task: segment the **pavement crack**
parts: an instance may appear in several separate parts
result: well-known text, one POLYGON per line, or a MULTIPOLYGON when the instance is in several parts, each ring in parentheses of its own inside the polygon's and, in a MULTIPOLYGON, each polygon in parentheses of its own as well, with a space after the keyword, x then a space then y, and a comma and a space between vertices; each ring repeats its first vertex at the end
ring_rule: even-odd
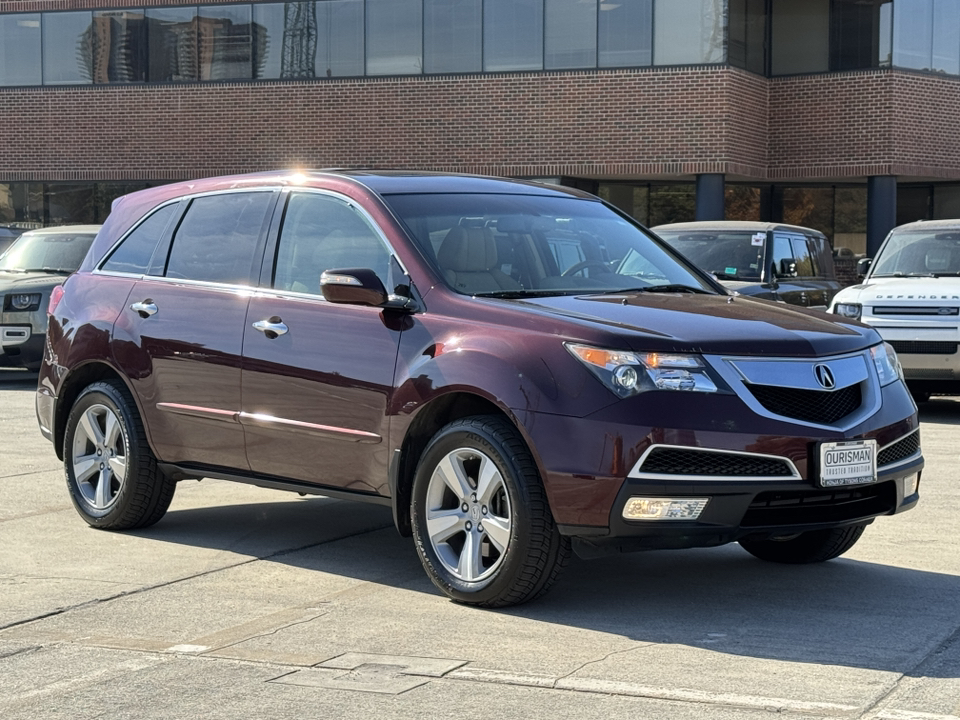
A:
POLYGON ((591 665, 603 663, 610 658, 616 655, 624 654, 650 646, 650 643, 640 643, 631 647, 612 651, 600 658, 587 661, 582 664, 570 672, 562 676, 557 677, 554 684, 559 683, 591 665))

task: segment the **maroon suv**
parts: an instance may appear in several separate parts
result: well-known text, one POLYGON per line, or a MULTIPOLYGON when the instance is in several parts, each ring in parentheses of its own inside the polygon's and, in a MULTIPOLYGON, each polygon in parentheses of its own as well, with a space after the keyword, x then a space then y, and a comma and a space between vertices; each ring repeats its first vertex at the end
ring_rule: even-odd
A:
POLYGON ((41 428, 63 460, 71 499, 86 523, 111 530, 147 526, 164 516, 179 479, 209 477, 390 505, 400 534, 413 536, 424 566, 436 586, 458 601, 493 607, 523 602, 546 591, 574 549, 583 556, 627 550, 713 546, 736 541, 759 559, 790 563, 826 561, 850 549, 874 517, 902 512, 916 504, 922 460, 917 415, 894 353, 872 329, 843 318, 729 294, 718 283, 608 204, 584 193, 559 187, 481 177, 360 171, 257 174, 162 186, 122 197, 115 205, 79 271, 54 296, 36 403, 41 428))

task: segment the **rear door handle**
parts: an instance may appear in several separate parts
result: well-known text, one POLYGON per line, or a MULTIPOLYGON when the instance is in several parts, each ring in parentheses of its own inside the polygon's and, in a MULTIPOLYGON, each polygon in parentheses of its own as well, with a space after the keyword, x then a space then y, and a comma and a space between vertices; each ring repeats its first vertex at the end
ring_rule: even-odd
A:
POLYGON ((270 319, 257 321, 252 324, 253 328, 264 333, 267 338, 274 339, 287 333, 289 329, 282 321, 280 317, 271 317, 270 319))
POLYGON ((149 299, 140 302, 137 302, 130 305, 130 309, 138 313, 143 318, 147 318, 157 313, 159 308, 149 299))

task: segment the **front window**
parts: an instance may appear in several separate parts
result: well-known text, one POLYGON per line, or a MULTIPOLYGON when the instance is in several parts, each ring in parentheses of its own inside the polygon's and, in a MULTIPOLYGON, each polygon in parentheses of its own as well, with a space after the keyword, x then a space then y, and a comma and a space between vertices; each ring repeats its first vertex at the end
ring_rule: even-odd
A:
POLYGON ((386 201, 407 226, 414 239, 453 289, 462 294, 512 297, 655 290, 717 292, 712 286, 639 228, 599 202, 569 198, 506 194, 428 194, 385 196, 386 201))
POLYGON ((943 276, 960 276, 960 229, 937 232, 930 230, 915 232, 902 232, 893 234, 883 248, 873 267, 870 277, 943 276))
POLYGON ((764 249, 766 232, 732 231, 728 232, 708 231, 691 232, 660 232, 661 237, 700 268, 723 280, 736 280, 759 281, 763 265, 764 249))
POLYGON ((76 233, 66 229, 61 233, 52 234, 46 233, 27 233, 21 236, 0 259, 0 270, 15 272, 46 272, 58 274, 71 273, 78 269, 95 237, 95 233, 76 233))

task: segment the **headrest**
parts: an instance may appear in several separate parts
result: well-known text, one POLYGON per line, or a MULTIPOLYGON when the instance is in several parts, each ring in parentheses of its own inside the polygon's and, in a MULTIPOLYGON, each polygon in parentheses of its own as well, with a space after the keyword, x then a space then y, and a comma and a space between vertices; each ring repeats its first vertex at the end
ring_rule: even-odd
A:
POLYGON ((438 264, 445 270, 450 270, 456 272, 482 272, 494 267, 497 263, 496 244, 489 229, 480 227, 467 227, 458 225, 451 228, 442 242, 438 251, 438 264))

